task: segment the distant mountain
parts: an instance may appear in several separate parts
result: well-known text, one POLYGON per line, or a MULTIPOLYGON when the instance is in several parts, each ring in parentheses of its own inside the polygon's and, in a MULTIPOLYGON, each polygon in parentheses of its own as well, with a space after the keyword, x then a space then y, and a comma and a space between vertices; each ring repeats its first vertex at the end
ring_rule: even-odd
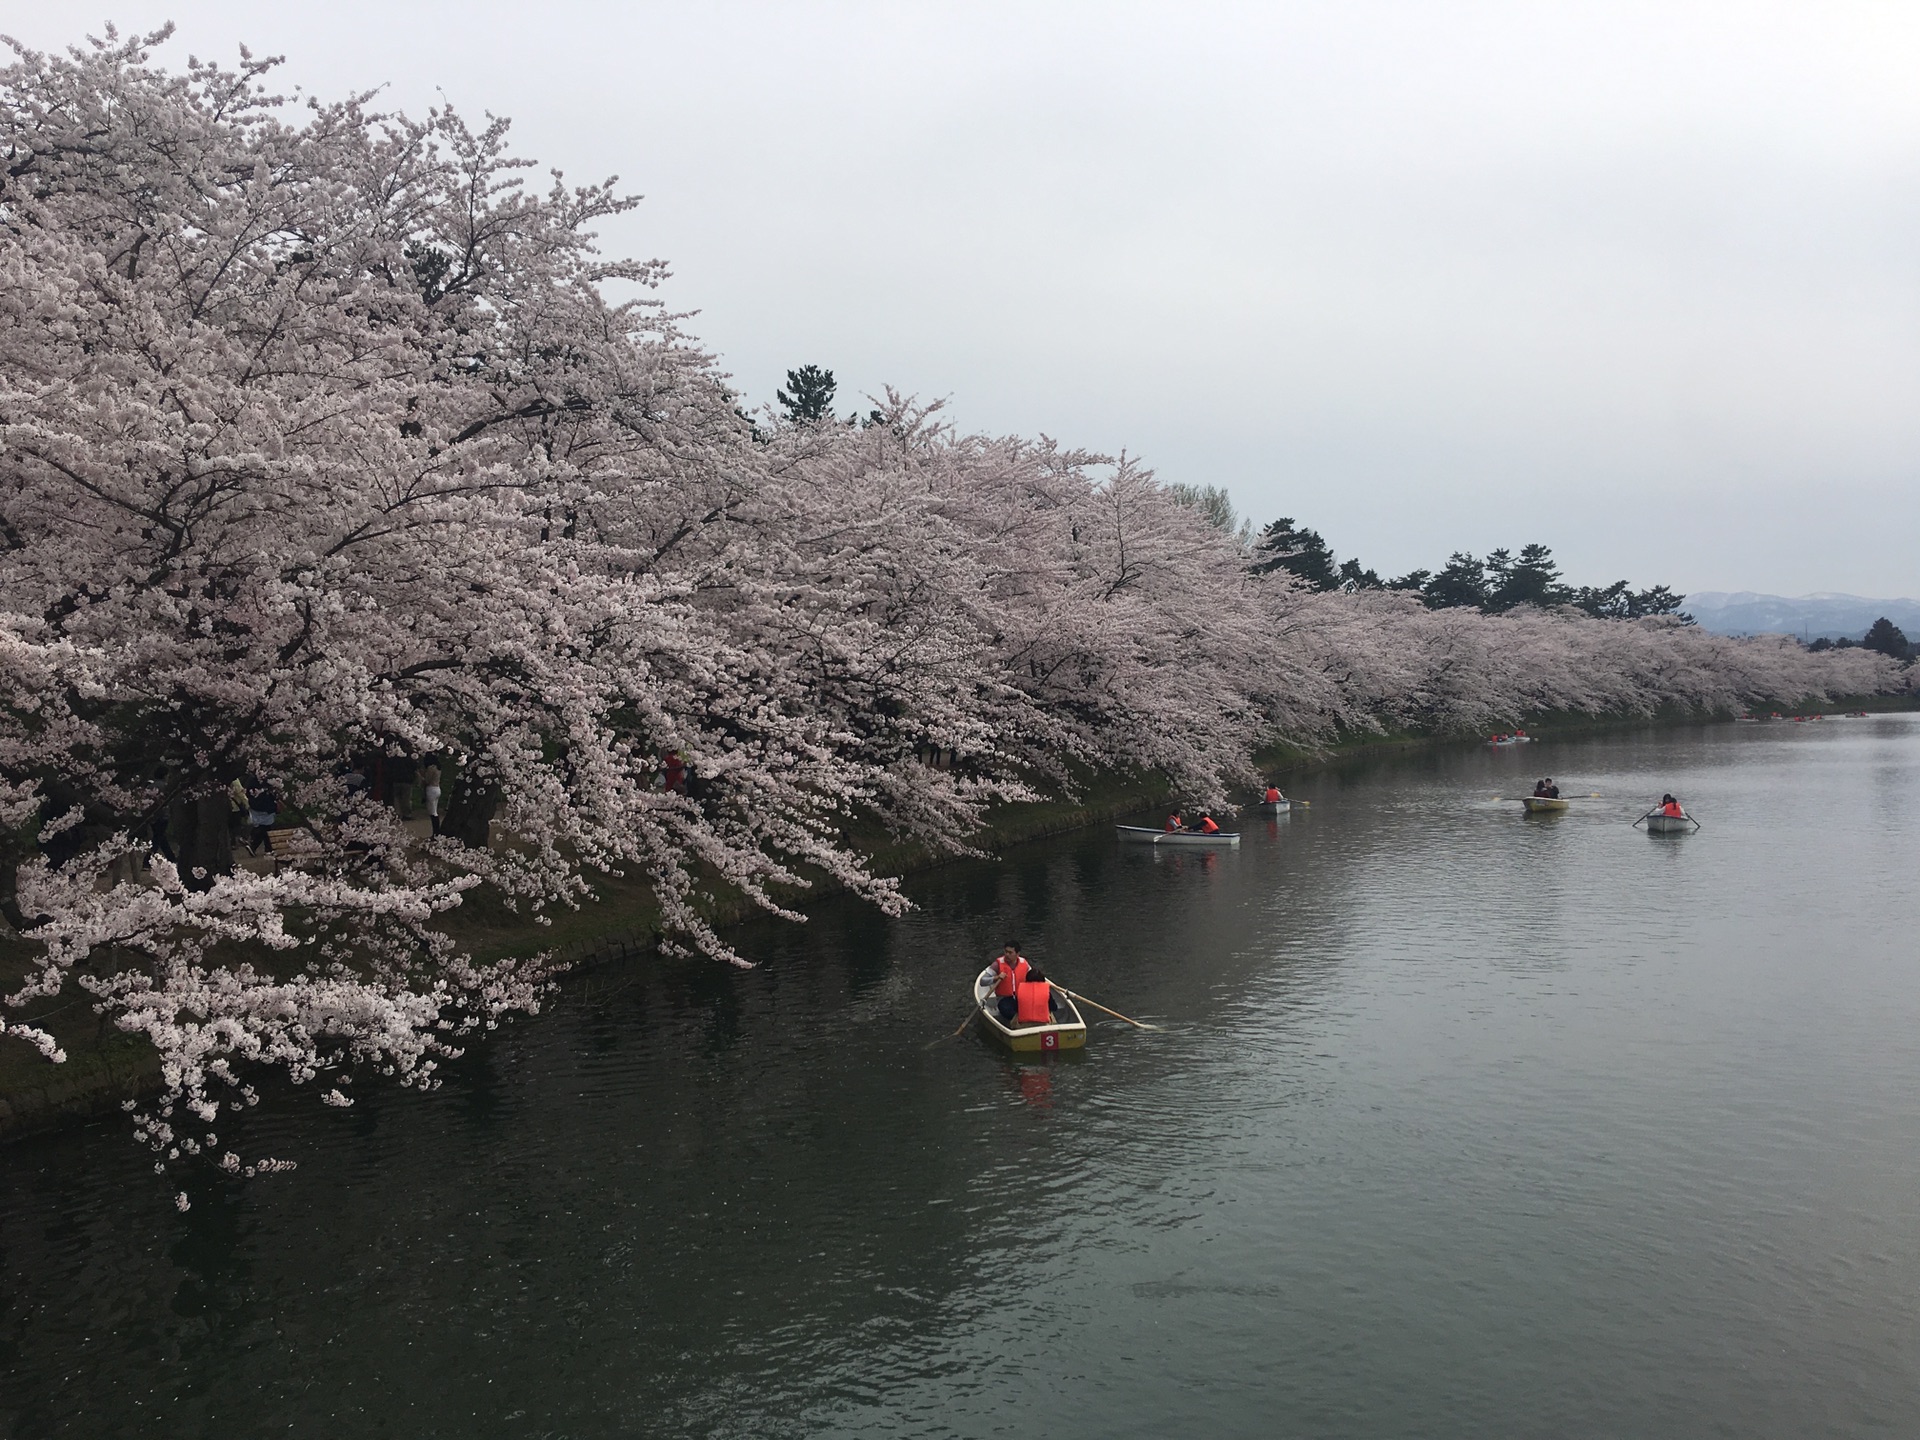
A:
POLYGON ((1700 592, 1687 595, 1683 607, 1706 630, 1730 636, 1786 632, 1809 640, 1820 637, 1860 639, 1876 619, 1884 615, 1911 637, 1920 634, 1920 601, 1908 598, 1881 600, 1836 593, 1820 593, 1795 598, 1749 592, 1700 592))

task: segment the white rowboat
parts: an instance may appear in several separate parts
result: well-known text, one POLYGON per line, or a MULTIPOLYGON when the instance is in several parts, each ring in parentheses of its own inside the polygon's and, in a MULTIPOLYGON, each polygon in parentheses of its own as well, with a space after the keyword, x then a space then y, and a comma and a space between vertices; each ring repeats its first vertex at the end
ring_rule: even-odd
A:
POLYGON ((1168 831, 1147 827, 1123 826, 1116 826, 1120 840, 1138 843, 1149 843, 1162 846, 1224 847, 1237 847, 1240 842, 1239 832, 1223 832, 1208 834, 1192 831, 1168 831))
POLYGON ((1688 833, 1696 824, 1690 816, 1669 816, 1662 814, 1652 814, 1643 818, 1649 833, 1688 833))
POLYGON ((1287 813, 1290 808, 1291 802, 1283 799, 1277 802, 1259 801, 1249 808, 1261 813, 1266 814, 1274 814, 1287 813))
POLYGON ((1059 997, 1063 1018, 1051 1024, 1006 1024, 1000 1020, 994 994, 997 977, 996 968, 990 965, 977 976, 973 986, 973 998, 990 1033, 1009 1049, 1019 1053, 1045 1053, 1084 1048, 1087 1027, 1071 997, 1056 985, 1052 993, 1059 997))

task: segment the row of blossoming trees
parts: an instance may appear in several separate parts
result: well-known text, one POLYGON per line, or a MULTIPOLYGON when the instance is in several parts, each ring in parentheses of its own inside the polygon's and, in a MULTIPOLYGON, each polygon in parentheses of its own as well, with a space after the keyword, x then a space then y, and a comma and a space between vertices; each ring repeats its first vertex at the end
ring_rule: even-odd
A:
POLYGON ((246 1068, 266 1062, 305 1080, 367 1064, 417 1084, 464 1034, 539 1001, 538 964, 477 964, 455 951, 435 920, 479 884, 534 914, 587 897, 596 874, 644 875, 674 936, 724 957, 699 901, 722 888, 781 911, 808 875, 825 876, 893 910, 901 897, 845 838, 856 817, 932 847, 963 851, 989 803, 1024 798, 1084 767, 1153 767, 1209 802, 1246 779, 1258 743, 1392 721, 1447 729, 1495 725, 1537 708, 1620 710, 1870 691, 1895 683, 1881 658, 1555 613, 1430 611, 1395 593, 1321 594, 1249 569, 1242 548, 1136 468, 1034 441, 954 434, 932 410, 892 396, 866 425, 750 423, 714 367, 649 295, 661 267, 600 258, 590 232, 630 203, 607 186, 534 190, 496 123, 475 134, 449 111, 410 121, 350 101, 291 112, 261 88, 265 63, 164 73, 140 44, 110 40, 63 58, 21 52, 0 80, 0 903, 28 972, 0 1010, 8 1031, 57 1057, 55 1042, 19 1016, 74 987, 161 1052, 169 1091, 141 1132, 163 1151, 218 1152, 217 1110, 252 1099, 246 1068), (425 841, 348 781, 351 757, 448 757, 446 833, 425 841), (232 865, 226 787, 243 774, 275 787, 306 833, 307 857, 270 875, 232 865), (655 783, 670 752, 701 777, 696 796, 655 783), (156 820, 165 822, 179 863, 146 854, 156 820))

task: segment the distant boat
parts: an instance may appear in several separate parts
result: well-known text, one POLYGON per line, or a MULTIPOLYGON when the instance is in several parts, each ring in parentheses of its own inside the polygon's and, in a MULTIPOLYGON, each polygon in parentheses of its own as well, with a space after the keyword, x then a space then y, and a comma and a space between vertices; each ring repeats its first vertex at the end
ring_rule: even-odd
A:
POLYGON ((1538 796, 1519 797, 1526 813, 1557 813, 1570 809, 1570 800, 1565 798, 1538 796))
POLYGON ((1644 817, 1648 833, 1688 833, 1696 824, 1690 816, 1669 816, 1657 813, 1644 817))
POLYGON ((1492 736, 1488 743, 1497 748, 1501 748, 1526 743, 1531 743, 1533 737, 1527 735, 1523 732, 1517 732, 1513 734, 1505 734, 1492 736))
POLYGON ((1277 801, 1259 801, 1249 808, 1264 814, 1274 814, 1285 813, 1289 811, 1291 802, 1285 799, 1277 801))
POLYGON ((1123 826, 1116 826, 1120 840, 1166 846, 1237 847, 1240 842, 1240 833, 1223 831, 1212 834, 1189 830, 1169 831, 1147 827, 1123 826))
POLYGON ((1059 997, 1063 1011, 1072 1018, 1049 1024, 1007 1024, 1001 1021, 994 998, 997 975, 995 966, 990 965, 977 976, 973 988, 973 996, 989 1032, 1009 1049, 1017 1053, 1046 1053, 1084 1048, 1087 1027, 1071 997, 1056 985, 1052 992, 1059 997))

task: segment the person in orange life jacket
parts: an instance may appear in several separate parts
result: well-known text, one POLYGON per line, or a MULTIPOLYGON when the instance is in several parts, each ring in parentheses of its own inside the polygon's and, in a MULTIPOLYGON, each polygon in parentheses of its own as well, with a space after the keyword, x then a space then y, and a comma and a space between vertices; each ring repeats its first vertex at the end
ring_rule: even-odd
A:
POLYGON ((1204 814, 1197 829, 1202 833, 1212 835, 1220 832, 1220 827, 1215 823, 1210 814, 1204 814))
POLYGON ((1050 1024, 1059 1008, 1059 1001, 1045 975, 1036 969, 1029 969, 1017 988, 1017 1000, 1016 1019, 1019 1024, 1050 1024))
POLYGON ((1266 804, 1278 804, 1284 797, 1278 787, 1271 784, 1267 787, 1264 798, 1266 804))
POLYGON ((1017 941, 1008 940, 1001 956, 995 957, 991 965, 995 973, 995 994, 999 1016, 1003 1023, 1011 1022, 1016 1012, 1018 987, 1028 976, 1031 967, 1028 961, 1020 955, 1017 941))
POLYGON ((1180 814, 1176 811, 1167 818, 1164 829, 1168 833, 1175 833, 1185 828, 1180 814))
POLYGON ((1662 804, 1660 814, 1669 818, 1685 818, 1685 813, 1675 797, 1671 793, 1663 795, 1662 804))

